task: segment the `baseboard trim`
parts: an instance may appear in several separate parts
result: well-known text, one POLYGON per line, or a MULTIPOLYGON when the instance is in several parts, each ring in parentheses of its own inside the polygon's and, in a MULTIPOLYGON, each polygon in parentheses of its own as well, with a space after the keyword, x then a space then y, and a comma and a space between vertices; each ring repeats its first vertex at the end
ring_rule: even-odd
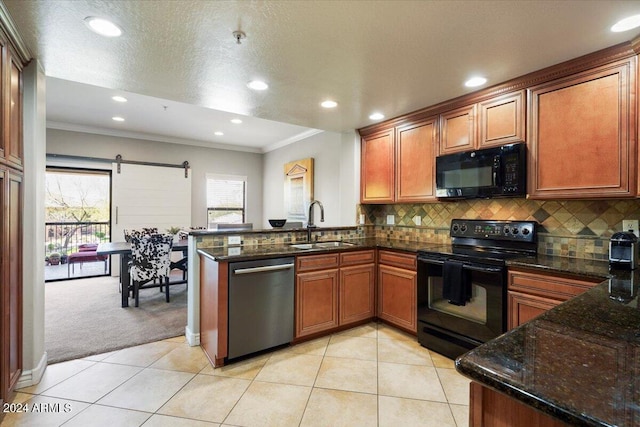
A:
POLYGON ((185 328, 185 336, 187 341, 190 346, 199 346, 200 344, 200 334, 193 333, 187 325, 185 328))
POLYGON ((16 384, 15 388, 18 389, 35 385, 39 383, 44 373, 47 366, 47 352, 44 352, 38 364, 34 369, 28 370, 23 370, 23 371, 17 383, 16 384))

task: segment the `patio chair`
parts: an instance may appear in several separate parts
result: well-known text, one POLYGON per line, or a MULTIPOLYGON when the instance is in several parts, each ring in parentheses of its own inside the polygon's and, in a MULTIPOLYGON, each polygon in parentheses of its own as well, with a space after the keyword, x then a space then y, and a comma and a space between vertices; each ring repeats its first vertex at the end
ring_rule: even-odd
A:
POLYGON ((131 236, 132 252, 132 257, 130 269, 130 275, 132 283, 130 289, 132 290, 135 301, 135 307, 139 307, 139 291, 142 289, 164 287, 167 303, 170 301, 169 290, 170 255, 173 241, 173 236, 160 234, 151 234, 153 235, 142 237, 131 236))

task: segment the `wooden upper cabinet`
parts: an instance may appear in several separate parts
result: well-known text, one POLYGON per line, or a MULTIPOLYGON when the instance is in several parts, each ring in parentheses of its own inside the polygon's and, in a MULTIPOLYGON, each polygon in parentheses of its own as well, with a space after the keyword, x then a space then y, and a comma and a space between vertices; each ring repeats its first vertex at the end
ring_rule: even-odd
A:
POLYGON ((7 161, 15 167, 22 168, 23 164, 22 123, 23 119, 22 96, 23 89, 22 76, 22 67, 20 63, 15 60, 13 56, 9 55, 7 63, 9 78, 8 103, 7 108, 9 112, 8 125, 8 132, 5 149, 5 157, 7 161))
POLYGON ((396 180, 395 201, 400 202, 421 202, 429 200, 435 200, 435 158, 437 154, 437 116, 425 121, 397 128, 396 133, 396 180))
POLYGON ((392 128, 387 130, 368 136, 362 138, 361 151, 361 203, 392 203, 394 199, 394 129, 392 128))
POLYGON ((596 68, 562 79, 534 87, 529 90, 529 179, 528 186, 530 198, 617 198, 635 196, 637 186, 634 180, 636 171, 635 110, 635 57, 596 68))
POLYGON ((436 116, 413 123, 386 130, 362 137, 361 180, 361 203, 423 202, 435 199, 435 157, 437 153, 438 127, 438 120, 436 116))
POLYGON ((476 148, 476 104, 463 107, 444 113, 440 115, 441 136, 440 147, 440 153, 443 154, 472 150, 476 148))
POLYGON ((521 142, 525 140, 525 90, 504 95, 482 102, 478 104, 479 120, 479 135, 478 148, 497 146, 513 143, 521 142))

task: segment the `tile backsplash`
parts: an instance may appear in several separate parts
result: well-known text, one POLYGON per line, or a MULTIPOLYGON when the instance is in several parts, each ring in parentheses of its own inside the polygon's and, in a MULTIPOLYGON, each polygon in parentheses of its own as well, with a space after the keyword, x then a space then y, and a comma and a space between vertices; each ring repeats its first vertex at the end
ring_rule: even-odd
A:
POLYGON ((365 223, 374 226, 376 236, 400 238, 422 241, 444 242, 448 240, 448 230, 451 220, 456 218, 469 219, 522 220, 536 221, 540 224, 538 231, 539 243, 537 252, 549 255, 595 259, 608 259, 608 240, 615 231, 622 231, 622 219, 640 219, 640 200, 583 200, 549 201, 532 200, 521 198, 508 199, 479 199, 423 204, 359 205, 358 214, 365 214, 365 223), (394 226, 387 225, 388 215, 394 215, 394 226), (417 226, 414 221, 415 216, 419 216, 421 225, 417 226))

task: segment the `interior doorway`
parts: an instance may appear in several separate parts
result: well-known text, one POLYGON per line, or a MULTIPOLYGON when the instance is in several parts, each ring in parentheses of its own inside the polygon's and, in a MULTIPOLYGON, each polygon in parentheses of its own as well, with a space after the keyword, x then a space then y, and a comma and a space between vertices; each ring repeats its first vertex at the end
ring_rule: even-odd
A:
POLYGON ((111 171, 52 167, 46 169, 45 198, 45 239, 44 246, 45 282, 111 275, 109 257, 96 255, 95 250, 98 243, 110 241, 111 229, 111 171))

